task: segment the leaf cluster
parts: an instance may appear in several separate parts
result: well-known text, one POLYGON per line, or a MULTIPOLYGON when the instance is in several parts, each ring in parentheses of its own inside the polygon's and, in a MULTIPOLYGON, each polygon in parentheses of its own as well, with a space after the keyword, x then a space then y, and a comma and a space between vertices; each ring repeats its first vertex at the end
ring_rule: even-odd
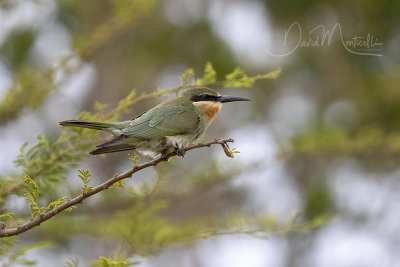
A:
POLYGON ((87 185, 90 183, 89 177, 93 176, 92 175, 89 170, 82 170, 78 169, 78 171, 80 174, 78 176, 82 181, 84 185, 83 190, 83 194, 86 194, 93 191, 93 187, 87 185))
POLYGON ((351 133, 340 128, 334 128, 318 130, 311 130, 298 135, 291 140, 291 146, 287 153, 310 155, 345 155, 372 156, 376 156, 377 154, 386 155, 390 154, 394 156, 396 155, 400 155, 400 132, 393 132, 389 134, 385 134, 381 129, 374 126, 360 128, 356 132, 351 133))
POLYGON ((39 207, 38 203, 37 202, 39 195, 39 191, 38 187, 32 178, 31 178, 27 175, 25 175, 24 180, 24 185, 25 191, 24 195, 26 199, 30 204, 31 213, 31 217, 32 219, 38 216, 42 215, 46 212, 50 210, 57 210, 60 205, 66 200, 66 197, 62 197, 48 204, 47 207, 39 207))
POLYGON ((129 267, 135 265, 135 263, 128 259, 121 259, 116 257, 114 258, 108 258, 101 256, 97 261, 92 264, 92 267, 129 267))
POLYGON ((34 243, 34 244, 17 247, 17 243, 18 239, 17 237, 12 237, 5 239, 0 239, 0 255, 3 259, 3 263, 2 267, 9 267, 17 265, 20 266, 29 266, 36 265, 36 261, 30 259, 26 257, 27 252, 34 250, 48 247, 52 245, 51 242, 46 241, 34 243))

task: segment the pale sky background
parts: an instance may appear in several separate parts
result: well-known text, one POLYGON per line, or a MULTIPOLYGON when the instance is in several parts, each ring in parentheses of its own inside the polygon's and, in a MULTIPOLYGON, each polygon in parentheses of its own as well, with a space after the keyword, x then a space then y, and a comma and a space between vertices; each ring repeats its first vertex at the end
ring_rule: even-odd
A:
MULTIPOLYGON (((400 215, 399 173, 387 174, 367 172, 355 161, 332 162, 335 167, 331 173, 329 190, 334 196, 342 216, 326 225, 312 237, 312 246, 307 249, 306 256, 297 259, 306 267, 400 267, 400 215), (360 225, 354 221, 358 215, 366 216, 366 222, 360 225)), ((267 213, 284 221, 303 210, 303 203, 291 176, 285 171, 284 162, 277 160, 278 144, 307 126, 307 119, 316 112, 312 102, 299 92, 294 82, 281 89, 281 96, 269 109, 270 118, 262 125, 253 125, 233 131, 229 135, 236 139, 235 145, 241 152, 236 162, 259 161, 261 166, 251 172, 238 176, 231 186, 249 188, 252 192, 251 204, 259 214, 267 213), (258 140, 256 144, 245 137, 250 133, 258 140)), ((201 262, 201 267, 286 267, 290 244, 285 236, 264 239, 243 235, 219 237, 199 242, 183 253, 172 248, 150 259, 141 259, 140 267, 162 266, 167 261, 173 266, 194 266, 193 257, 201 262)), ((268 18, 268 10, 256 1, 218 1, 213 2, 204 12, 212 24, 213 30, 229 47, 240 61, 250 65, 268 68, 290 63, 290 58, 274 58, 267 54, 264 47, 274 46, 274 34, 268 18)), ((23 142, 34 140, 36 135, 46 132, 46 128, 66 118, 73 117, 80 111, 83 101, 96 78, 96 69, 87 63, 81 72, 71 78, 58 89, 52 92, 45 106, 40 110, 26 114, 0 131, 0 170, 7 173, 14 169, 13 160, 23 142)), ((18 7, 11 12, 0 10, 0 45, 11 30, 32 25, 40 31, 30 58, 39 64, 52 64, 62 57, 72 53, 69 32, 53 18, 57 6, 55 0, 37 1, 19 1, 18 7)), ((193 0, 180 0, 165 10, 165 16, 174 24, 198 19, 198 2, 193 0)), ((47 252, 29 253, 30 257, 39 261, 39 266, 56 266, 75 256, 73 251, 66 251, 56 257, 47 252)), ((11 84, 13 77, 0 58, 0 97, 11 84)), ((181 71, 181 65, 175 69, 166 71, 158 80, 165 85, 180 81, 170 76, 181 71)), ((347 102, 340 102, 341 107, 348 110, 347 114, 357 115, 347 102)), ((336 110, 335 106, 324 116, 328 120, 335 120, 336 110)), ((215 157, 222 162, 230 159, 216 152, 215 157)))

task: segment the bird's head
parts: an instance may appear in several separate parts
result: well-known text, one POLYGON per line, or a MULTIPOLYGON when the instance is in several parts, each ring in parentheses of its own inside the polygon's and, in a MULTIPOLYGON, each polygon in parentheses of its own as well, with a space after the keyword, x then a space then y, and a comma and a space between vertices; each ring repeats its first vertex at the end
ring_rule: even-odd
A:
POLYGON ((250 101, 249 99, 241 97, 226 95, 221 95, 216 91, 212 89, 204 87, 202 88, 194 88, 186 90, 181 96, 186 97, 190 99, 193 103, 200 102, 213 102, 222 103, 238 101, 250 101))
POLYGON ((208 88, 193 88, 185 91, 182 96, 190 99, 194 105, 202 111, 207 117, 210 123, 212 122, 215 116, 220 110, 222 107, 222 103, 232 102, 237 101, 250 101, 249 99, 241 97, 226 95, 221 95, 216 91, 212 89, 208 88))

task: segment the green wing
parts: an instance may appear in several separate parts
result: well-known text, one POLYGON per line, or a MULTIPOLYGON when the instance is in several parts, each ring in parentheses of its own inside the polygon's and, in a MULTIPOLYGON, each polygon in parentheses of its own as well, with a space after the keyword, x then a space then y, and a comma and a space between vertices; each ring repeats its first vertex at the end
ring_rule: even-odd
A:
POLYGON ((180 105, 178 101, 171 100, 163 103, 150 110, 131 122, 129 126, 122 130, 122 133, 126 135, 130 138, 135 137, 142 139, 159 139, 164 137, 194 132, 197 128, 199 123, 199 116, 195 110, 191 103, 183 103, 180 105))

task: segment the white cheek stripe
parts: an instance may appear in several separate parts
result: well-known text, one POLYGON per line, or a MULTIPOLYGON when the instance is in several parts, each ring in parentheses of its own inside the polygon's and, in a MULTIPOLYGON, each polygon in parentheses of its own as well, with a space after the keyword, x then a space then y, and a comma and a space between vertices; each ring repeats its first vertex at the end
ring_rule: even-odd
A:
POLYGON ((218 102, 206 101, 200 101, 192 103, 196 106, 200 106, 208 104, 211 104, 216 107, 222 106, 222 103, 218 102))

